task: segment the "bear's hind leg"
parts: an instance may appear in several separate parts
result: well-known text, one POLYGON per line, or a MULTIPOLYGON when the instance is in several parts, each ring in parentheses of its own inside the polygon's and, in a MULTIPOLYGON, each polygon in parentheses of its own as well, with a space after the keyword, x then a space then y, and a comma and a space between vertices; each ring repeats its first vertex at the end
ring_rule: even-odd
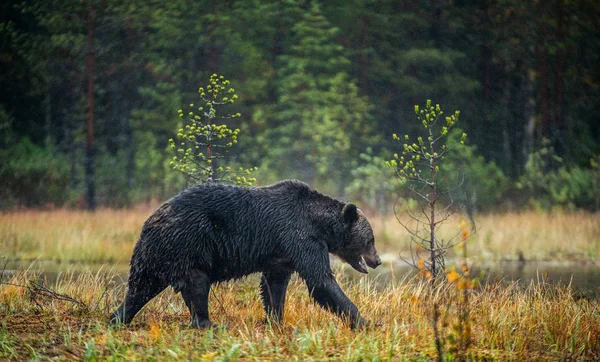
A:
POLYGON ((264 272, 260 282, 261 296, 267 318, 278 323, 283 320, 284 307, 287 288, 291 275, 289 272, 282 272, 278 273, 272 272, 264 272))
POLYGON ((212 327, 209 317, 208 306, 208 300, 211 282, 207 274, 200 271, 195 271, 190 273, 181 290, 182 297, 190 311, 191 318, 190 327, 195 328, 204 329, 212 327))
POLYGON ((130 283, 128 291, 125 300, 111 316, 110 319, 110 324, 119 324, 117 323, 129 324, 133 318, 140 310, 144 305, 166 288, 167 287, 159 283, 153 283, 149 281, 153 279, 147 279, 148 281, 144 283, 130 283))

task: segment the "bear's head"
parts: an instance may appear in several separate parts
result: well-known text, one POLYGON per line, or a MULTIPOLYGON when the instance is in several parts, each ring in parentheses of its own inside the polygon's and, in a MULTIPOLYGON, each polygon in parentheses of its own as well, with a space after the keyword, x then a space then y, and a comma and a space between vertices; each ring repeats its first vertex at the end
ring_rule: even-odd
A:
POLYGON ((363 213, 353 203, 348 203, 343 208, 342 213, 342 217, 345 229, 342 242, 339 248, 331 251, 334 255, 336 255, 349 264, 357 271, 363 273, 368 273, 367 266, 374 269, 381 264, 381 260, 374 245, 374 235, 370 224, 363 213))

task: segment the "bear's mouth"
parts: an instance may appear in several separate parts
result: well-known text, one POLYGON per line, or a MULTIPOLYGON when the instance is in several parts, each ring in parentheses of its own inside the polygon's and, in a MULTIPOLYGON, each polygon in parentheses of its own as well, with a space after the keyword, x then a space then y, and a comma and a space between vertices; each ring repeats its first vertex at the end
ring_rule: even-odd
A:
POLYGON ((361 273, 368 274, 367 264, 362 256, 360 256, 357 258, 352 260, 348 260, 348 263, 357 271, 361 273))

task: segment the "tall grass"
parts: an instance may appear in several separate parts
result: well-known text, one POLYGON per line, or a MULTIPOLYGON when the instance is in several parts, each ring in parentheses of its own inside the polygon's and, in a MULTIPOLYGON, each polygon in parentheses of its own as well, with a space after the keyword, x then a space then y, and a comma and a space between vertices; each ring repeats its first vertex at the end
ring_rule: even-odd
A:
POLYGON ((60 261, 79 261, 94 262, 117 261, 127 262, 137 239, 143 223, 153 210, 147 209, 119 210, 102 209, 95 212, 70 211, 66 210, 48 211, 25 211, 0 214, 0 254, 11 260, 32 260, 36 259, 60 261))
MULTIPOLYGON (((486 261, 515 260, 521 256, 527 260, 543 261, 548 260, 567 260, 581 261, 596 260, 600 258, 600 214, 583 212, 571 213, 552 213, 523 212, 519 213, 491 214, 476 216, 476 231, 469 239, 469 255, 486 261)), ((384 246, 384 250, 393 250, 407 257, 410 243, 409 235, 398 223, 392 215, 386 218, 376 217, 370 219, 375 231, 377 243, 384 246)), ((458 234, 461 220, 464 216, 456 215, 441 226, 439 236, 448 239, 458 234)), ((404 220, 409 226, 411 221, 404 220)))
MULTIPOLYGON (((294 278, 290 286, 283 325, 279 326, 265 324, 257 286, 259 280, 254 276, 241 281, 217 285, 210 297, 211 318, 221 327, 206 331, 188 329, 189 313, 180 296, 168 290, 157 297, 136 317, 130 327, 109 327, 106 323, 109 314, 124 294, 123 285, 113 281, 110 272, 93 274, 67 275, 57 283, 56 291, 83 301, 87 307, 49 298, 38 298, 35 304, 25 289, 8 285, 0 285, 0 359, 12 360, 58 358, 63 360, 82 359, 177 360, 360 360, 427 360, 435 355, 428 309, 429 301, 435 300, 443 306, 447 304, 448 293, 443 292, 448 285, 432 290, 426 283, 415 280, 395 280, 384 289, 376 289, 367 277, 353 283, 338 275, 345 289, 366 318, 383 323, 380 327, 353 331, 337 318, 311 302, 304 283, 294 278)), ((550 287, 542 283, 533 283, 529 286, 490 284, 470 292, 470 321, 473 331, 469 358, 493 360, 559 360, 567 358, 595 360, 600 357, 600 316, 597 301, 577 298, 568 288, 550 287)), ((12 277, 10 283, 23 285, 30 276, 21 275, 12 277)), ((443 307, 443 318, 450 319, 456 311, 443 307)), ((442 331, 446 337, 450 332, 447 325, 442 331)))
MULTIPOLYGON (((117 210, 103 209, 93 213, 68 210, 8 212, 0 215, 0 255, 10 260, 32 260, 36 259, 61 261, 108 262, 124 262, 128 261, 144 221, 152 212, 151 207, 128 210, 117 210)), ((525 213, 491 214, 477 217, 477 231, 470 239, 470 256, 487 260, 517 259, 520 253, 528 260, 597 260, 600 256, 600 215, 591 213, 547 213, 523 212, 525 213)), ((369 216, 375 232, 377 248, 382 252, 396 255, 401 252, 408 256, 409 244, 409 235, 398 223, 393 216, 387 217, 369 216)), ((456 235, 459 230, 460 215, 441 226, 440 235, 446 239, 456 235)))

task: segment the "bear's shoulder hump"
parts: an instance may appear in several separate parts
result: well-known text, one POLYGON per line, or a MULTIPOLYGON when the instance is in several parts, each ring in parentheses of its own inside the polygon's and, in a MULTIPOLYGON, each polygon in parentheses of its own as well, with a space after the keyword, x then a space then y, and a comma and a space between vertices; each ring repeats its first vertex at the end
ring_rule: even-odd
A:
POLYGON ((290 180, 283 180, 269 186, 267 186, 264 188, 276 190, 281 189, 285 189, 291 191, 297 190, 300 191, 311 190, 311 188, 305 183, 301 181, 292 179, 288 179, 290 180))

